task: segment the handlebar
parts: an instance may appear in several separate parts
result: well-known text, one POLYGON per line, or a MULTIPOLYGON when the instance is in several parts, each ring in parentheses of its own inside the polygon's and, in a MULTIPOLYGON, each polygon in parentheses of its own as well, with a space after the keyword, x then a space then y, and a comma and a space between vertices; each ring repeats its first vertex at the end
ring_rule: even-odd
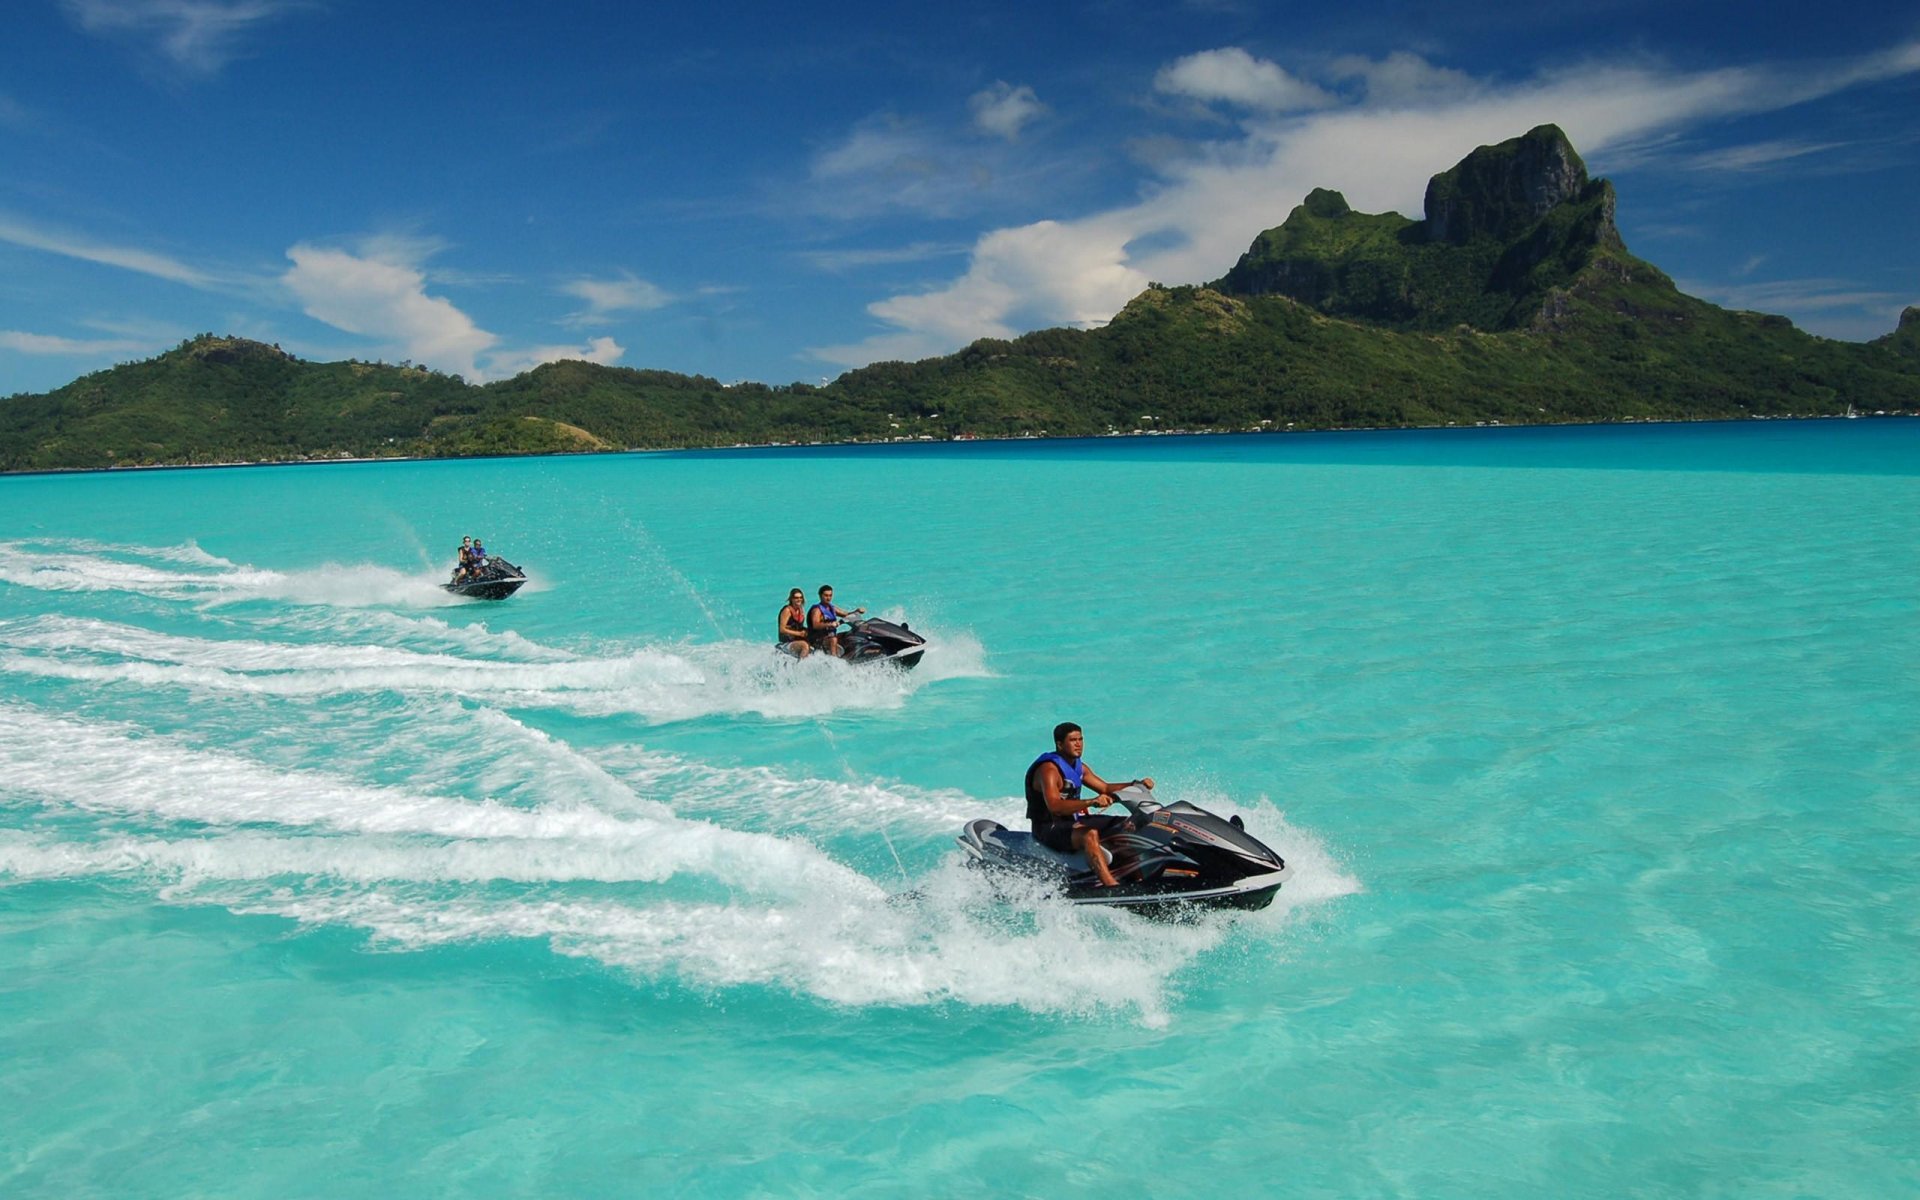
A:
POLYGON ((1151 820, 1151 815, 1162 807, 1150 788, 1135 784, 1121 789, 1113 794, 1112 799, 1126 808, 1132 817, 1143 822, 1151 820))

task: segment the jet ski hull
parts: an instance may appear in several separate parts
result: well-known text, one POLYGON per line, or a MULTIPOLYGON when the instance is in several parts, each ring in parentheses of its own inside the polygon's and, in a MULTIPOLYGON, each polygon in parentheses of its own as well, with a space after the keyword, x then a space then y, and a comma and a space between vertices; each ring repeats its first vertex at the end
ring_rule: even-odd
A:
POLYGON ((849 656, 848 661, 859 664, 887 664, 903 670, 911 669, 919 664, 926 650, 922 647, 894 653, 880 652, 857 656, 849 656))
POLYGON ((523 577, 496 580, 487 580, 458 584, 450 583, 441 585, 444 591, 463 597, 490 600, 501 600, 510 596, 528 581, 523 577))
POLYGON ((1069 889, 1068 898, 1077 905, 1112 907, 1154 916, 1172 915, 1186 909, 1213 908, 1257 911, 1269 907, 1290 875, 1290 869, 1265 875, 1247 878, 1222 888, 1203 890, 1172 888, 1161 891, 1110 895, 1106 893, 1127 893, 1129 885, 1112 888, 1069 889))

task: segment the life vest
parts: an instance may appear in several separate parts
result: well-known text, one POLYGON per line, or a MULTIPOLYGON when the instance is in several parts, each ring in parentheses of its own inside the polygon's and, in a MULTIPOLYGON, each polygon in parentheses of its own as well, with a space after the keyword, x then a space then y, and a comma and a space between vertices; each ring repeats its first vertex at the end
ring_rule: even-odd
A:
POLYGON ((804 629, 804 615, 802 619, 802 632, 796 633, 789 632, 789 628, 787 619, 788 607, 784 605, 777 616, 777 627, 781 643, 804 640, 806 636, 804 629))
POLYGON ((833 632, 842 619, 840 615, 832 605, 824 602, 813 606, 810 612, 820 614, 825 624, 816 631, 810 630, 822 635, 833 632))
POLYGON ((1058 752, 1048 752, 1036 759, 1027 770, 1025 781, 1028 820, 1036 822, 1065 820, 1048 807, 1044 791, 1039 782, 1039 767, 1050 762, 1060 770, 1062 778, 1062 798, 1076 801, 1080 799, 1085 767, 1079 760, 1070 760, 1058 752))

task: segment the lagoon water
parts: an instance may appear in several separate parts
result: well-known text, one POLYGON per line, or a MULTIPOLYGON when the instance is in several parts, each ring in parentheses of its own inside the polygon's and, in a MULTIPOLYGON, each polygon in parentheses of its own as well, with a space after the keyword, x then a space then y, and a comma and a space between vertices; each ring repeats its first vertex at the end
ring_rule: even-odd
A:
POLYGON ((1920 420, 1041 442, 0 478, 0 1192, 10 1196, 683 1195, 1898 1196, 1920 1187, 1920 420), (993 897, 951 842, 966 817, 1017 818, 1021 772, 1062 718, 1085 724, 1091 765, 1243 817, 1297 872, 1271 910, 1179 925, 993 897), (766 644, 787 588, 827 583, 846 601, 911 620, 936 646, 912 675, 773 661, 766 644), (538 582, 500 605, 456 601, 436 589, 464 532, 525 566, 538 582))

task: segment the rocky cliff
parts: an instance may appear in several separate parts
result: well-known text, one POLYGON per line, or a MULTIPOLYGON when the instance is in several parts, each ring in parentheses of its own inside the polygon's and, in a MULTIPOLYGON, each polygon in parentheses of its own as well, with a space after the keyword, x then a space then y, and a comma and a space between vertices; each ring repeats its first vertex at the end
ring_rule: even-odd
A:
POLYGON ((1264 232, 1215 288, 1233 296, 1283 295, 1330 314, 1406 329, 1443 329, 1462 324, 1489 331, 1533 327, 1587 269, 1603 257, 1624 260, 1643 276, 1665 278, 1627 255, 1615 223, 1616 196, 1610 182, 1589 179, 1584 163, 1558 127, 1544 124, 1513 140, 1475 150, 1452 169, 1432 177, 1426 191, 1424 220, 1356 213, 1339 192, 1317 189, 1278 228, 1264 232))

